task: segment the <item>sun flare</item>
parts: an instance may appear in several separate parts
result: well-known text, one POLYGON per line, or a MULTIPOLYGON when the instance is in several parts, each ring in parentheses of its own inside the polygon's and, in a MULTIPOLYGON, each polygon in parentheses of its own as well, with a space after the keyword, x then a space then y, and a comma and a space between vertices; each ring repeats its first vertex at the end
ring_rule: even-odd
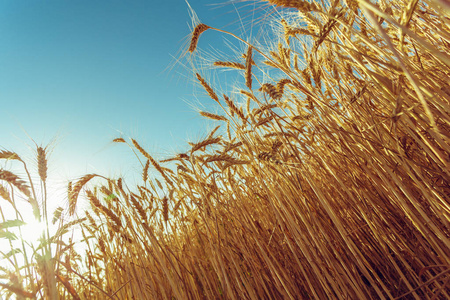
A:
POLYGON ((38 245, 39 241, 43 235, 46 229, 46 224, 42 221, 37 220, 33 218, 33 219, 28 221, 22 226, 21 227, 21 240, 22 240, 28 244, 35 246, 38 245))

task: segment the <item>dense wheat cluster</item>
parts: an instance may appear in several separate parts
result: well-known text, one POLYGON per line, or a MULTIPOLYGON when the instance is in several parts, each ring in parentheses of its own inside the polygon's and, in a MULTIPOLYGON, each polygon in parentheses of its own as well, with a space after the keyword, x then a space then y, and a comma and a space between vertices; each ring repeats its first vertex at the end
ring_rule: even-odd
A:
MULTIPOLYGON (((1 294, 52 299, 57 292, 61 298, 92 299, 449 299, 450 275, 450 53, 449 3, 444 1, 400 0, 360 1, 348 0, 328 2, 272 1, 260 3, 265 7, 271 3, 276 12, 270 43, 264 45, 201 23, 194 29, 187 53, 190 59, 196 56, 204 30, 233 38, 243 51, 232 60, 222 59, 208 63, 211 69, 228 69, 239 77, 233 90, 224 91, 210 82, 198 69, 192 76, 221 112, 199 112, 218 126, 204 139, 191 144, 188 151, 160 160, 152 156, 134 139, 117 138, 113 141, 128 145, 142 162, 142 182, 136 186, 128 185, 126 178, 110 179, 91 174, 69 185, 70 214, 75 214, 78 198, 86 198, 92 206, 84 218, 65 225, 66 229, 79 223, 84 245, 80 254, 70 243, 61 241, 52 257, 35 266, 30 261, 26 272, 1 267, 0 272, 9 283, 0 283, 1 294), (103 184, 88 184, 96 176, 103 184)), ((11 203, 12 191, 33 199, 29 186, 14 174, 2 169, 0 173, 0 196, 11 203)), ((45 183, 46 173, 45 148, 38 149, 40 180, 45 183)), ((20 160, 18 154, 3 151, 0 158, 20 160)))

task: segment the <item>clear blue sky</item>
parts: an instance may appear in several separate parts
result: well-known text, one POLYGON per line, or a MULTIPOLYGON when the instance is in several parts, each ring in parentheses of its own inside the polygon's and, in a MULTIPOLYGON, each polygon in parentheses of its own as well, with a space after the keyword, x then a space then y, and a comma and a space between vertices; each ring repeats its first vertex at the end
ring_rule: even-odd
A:
MULTIPOLYGON (((1 0, 0 8, 0 149, 14 150, 21 154, 32 155, 26 144, 32 145, 27 134, 39 144, 45 145, 56 137, 53 154, 50 158, 50 171, 53 175, 65 177, 78 176, 88 172, 97 172, 111 177, 136 171, 136 166, 130 167, 131 151, 121 144, 113 145, 110 140, 121 135, 118 131, 141 141, 156 158, 166 157, 170 154, 184 149, 187 140, 199 138, 205 135, 205 122, 187 102, 195 102, 193 78, 189 71, 178 68, 166 71, 190 34, 188 7, 184 0, 160 1, 64 1, 60 0, 33 1, 1 0)), ((210 5, 215 1, 191 0, 190 3, 202 22, 215 27, 225 28, 239 19, 232 5, 220 6, 210 5)), ((205 43, 216 43, 223 38, 219 33, 212 33, 205 37, 205 43)))

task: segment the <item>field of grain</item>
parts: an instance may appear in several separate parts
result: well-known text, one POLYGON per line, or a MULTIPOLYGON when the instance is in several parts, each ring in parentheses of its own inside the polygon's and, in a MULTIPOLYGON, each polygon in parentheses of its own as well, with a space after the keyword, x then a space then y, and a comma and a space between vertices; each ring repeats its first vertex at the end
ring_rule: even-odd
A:
MULTIPOLYGON (((47 164, 45 148, 37 147, 38 176, 22 178, 5 169, 0 169, 0 207, 14 204, 17 197, 24 197, 43 220, 61 225, 55 234, 47 233, 39 248, 31 250, 24 246, 10 253, 2 253, 0 292, 3 298, 80 299, 450 299, 450 3, 445 0, 356 0, 334 1, 270 0, 257 3, 266 9, 271 6, 270 31, 264 40, 256 40, 201 23, 196 24, 183 58, 193 71, 192 77, 217 110, 199 112, 216 126, 204 139, 191 143, 189 151, 166 158, 155 157, 132 138, 118 137, 114 142, 130 148, 142 164, 142 181, 136 185, 127 182, 127 178, 106 178, 99 174, 88 174, 68 185, 68 205, 48 216, 45 197, 47 164), (199 59, 199 43, 205 33, 225 36, 243 51, 231 58, 199 59), (223 89, 213 74, 224 70, 237 76, 232 89, 223 89), (79 199, 88 199, 92 209, 82 212, 78 209, 79 199), (75 245, 70 239, 72 228, 84 237, 75 245), (36 188, 45 196, 36 196, 36 188)), ((21 226, 20 213, 14 221, 2 214, 1 242, 14 240, 8 229, 21 226)), ((1 151, 0 158, 24 167, 28 175, 27 165, 15 152, 1 151)))

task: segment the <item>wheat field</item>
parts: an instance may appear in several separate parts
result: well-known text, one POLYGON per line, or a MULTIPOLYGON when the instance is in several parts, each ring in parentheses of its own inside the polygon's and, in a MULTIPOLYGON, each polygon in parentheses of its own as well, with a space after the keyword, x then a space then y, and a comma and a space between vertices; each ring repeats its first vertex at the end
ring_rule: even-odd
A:
POLYGON ((2 243, 21 239, 8 230, 24 223, 14 203, 20 197, 27 199, 37 217, 59 226, 56 233, 46 232, 39 248, 30 250, 22 243, 18 250, 1 254, 0 295, 7 299, 387 299, 450 299, 450 3, 444 0, 356 0, 334 1, 271 0, 256 2, 264 9, 269 8, 272 32, 259 41, 203 23, 196 23, 183 57, 190 66, 194 83, 216 110, 198 112, 216 127, 204 139, 190 143, 188 151, 163 158, 152 155, 134 138, 119 137, 112 141, 132 150, 142 165, 141 183, 133 184, 125 178, 108 178, 100 174, 88 174, 68 184, 67 205, 49 214, 47 207, 46 191, 47 149, 36 145, 37 177, 16 152, 3 150, 0 159, 19 165, 27 176, 22 178, 4 168, 0 168, 0 208, 8 205, 17 210, 16 219, 10 219, 2 213, 0 228, 2 243), (205 56, 199 44, 205 33, 224 36, 235 43, 237 51, 227 57, 205 56), (224 89, 213 74, 224 71, 237 76, 232 89, 224 89), (69 238, 74 229, 83 237, 77 244, 69 238), (80 211, 79 202, 83 199, 90 203, 90 210, 80 211))

